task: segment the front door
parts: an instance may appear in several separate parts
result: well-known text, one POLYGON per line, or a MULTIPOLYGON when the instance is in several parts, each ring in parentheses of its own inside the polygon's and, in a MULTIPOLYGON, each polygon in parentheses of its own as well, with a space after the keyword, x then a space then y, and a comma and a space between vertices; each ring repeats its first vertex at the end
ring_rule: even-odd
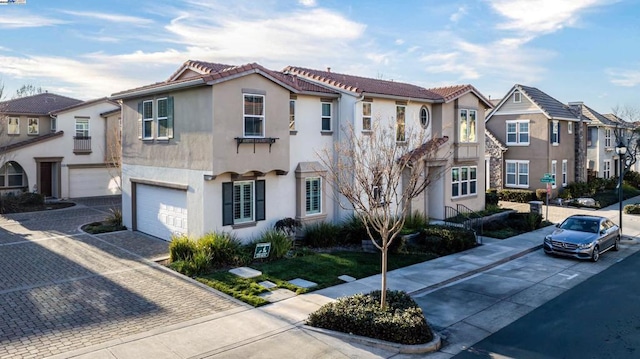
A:
POLYGON ((52 168, 53 170, 52 162, 40 162, 40 177, 39 192, 46 197, 52 197, 52 168))

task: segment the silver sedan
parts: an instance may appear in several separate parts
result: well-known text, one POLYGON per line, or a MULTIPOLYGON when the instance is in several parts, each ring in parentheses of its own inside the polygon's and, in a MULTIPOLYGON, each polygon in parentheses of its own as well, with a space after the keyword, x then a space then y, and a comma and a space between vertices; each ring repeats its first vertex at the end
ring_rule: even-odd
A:
POLYGON ((621 237, 621 232, 618 226, 607 218, 589 215, 572 215, 556 226, 558 227, 555 231, 544 238, 543 248, 546 254, 566 256, 583 259, 590 259, 594 262, 597 262, 601 254, 611 249, 618 251, 621 237))

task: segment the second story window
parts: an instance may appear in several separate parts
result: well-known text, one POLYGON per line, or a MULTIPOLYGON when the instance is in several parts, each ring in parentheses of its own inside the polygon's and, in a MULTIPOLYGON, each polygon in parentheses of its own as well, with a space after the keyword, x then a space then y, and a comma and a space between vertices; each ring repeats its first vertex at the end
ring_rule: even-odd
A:
POLYGON ((262 95, 244 94, 244 101, 243 111, 244 119, 244 137, 264 137, 265 133, 265 113, 264 109, 265 105, 265 97, 262 95))
POLYGON ((153 138, 152 127, 153 129, 153 101, 144 101, 142 104, 142 139, 149 139, 153 138))
POLYGON ((506 125, 507 145, 529 145, 529 120, 507 120, 506 125))
POLYGON ((11 135, 17 135, 20 133, 19 128, 19 121, 20 119, 16 117, 10 117, 8 120, 8 134, 11 135))
POLYGON ((296 128, 295 123, 295 100, 290 100, 289 103, 289 130, 291 131, 295 131, 296 128))
POLYGON ((321 112, 322 110, 321 117, 322 126, 321 129, 323 131, 331 131, 332 113, 332 104, 328 102, 323 102, 321 105, 321 112))
POLYGON ((425 129, 429 126, 429 112, 427 108, 423 106, 420 110, 420 122, 421 126, 425 129))
POLYGON ((461 109, 459 113, 459 137, 458 135, 459 142, 476 142, 476 124, 477 112, 474 110, 461 109))
POLYGON ((406 140, 405 117, 406 107, 404 106, 396 106, 396 131, 397 129, 396 137, 396 141, 399 142, 403 142, 406 140))
POLYGON ((611 129, 608 128, 604 130, 604 139, 605 147, 611 147, 612 141, 612 135, 611 137, 612 132, 611 129))
POLYGON ((554 145, 558 145, 560 142, 560 124, 559 122, 555 120, 551 122, 550 127, 550 142, 554 145))
POLYGON ((363 102, 362 111, 362 130, 365 131, 371 131, 372 129, 372 118, 371 114, 372 104, 371 102, 363 102))
POLYGON ((75 124, 76 138, 88 138, 89 136, 89 121, 90 120, 82 118, 84 119, 77 118, 75 124))
POLYGON ((168 121, 168 98, 162 98, 157 100, 157 138, 168 138, 168 125, 167 127, 168 121))
POLYGON ((572 134, 573 132, 573 122, 568 122, 567 124, 568 134, 572 134))
POLYGON ((39 119, 37 118, 28 118, 28 129, 27 133, 30 135, 35 135, 39 134, 39 119))

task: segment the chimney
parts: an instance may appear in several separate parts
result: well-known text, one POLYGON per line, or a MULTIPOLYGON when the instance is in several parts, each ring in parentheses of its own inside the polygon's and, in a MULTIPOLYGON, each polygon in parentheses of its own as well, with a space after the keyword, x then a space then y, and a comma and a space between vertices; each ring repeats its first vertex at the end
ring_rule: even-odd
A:
POLYGON ((331 67, 327 67, 327 72, 331 73, 329 72, 331 72, 331 67))
POLYGON ((575 101, 573 102, 568 102, 568 105, 571 106, 582 106, 584 104, 583 101, 575 101))

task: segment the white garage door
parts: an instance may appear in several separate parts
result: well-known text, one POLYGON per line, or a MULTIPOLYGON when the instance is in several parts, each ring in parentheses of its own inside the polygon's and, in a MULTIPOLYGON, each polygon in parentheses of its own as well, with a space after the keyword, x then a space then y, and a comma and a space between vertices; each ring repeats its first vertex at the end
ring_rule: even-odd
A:
POLYGON ((136 207, 137 230, 165 240, 170 240, 173 233, 187 233, 187 210, 186 191, 176 190, 167 188, 138 184, 136 184, 136 207))
POLYGON ((110 173, 108 168, 77 168, 69 170, 69 198, 89 197, 113 195, 121 194, 118 186, 119 178, 114 178, 115 173, 110 173))

